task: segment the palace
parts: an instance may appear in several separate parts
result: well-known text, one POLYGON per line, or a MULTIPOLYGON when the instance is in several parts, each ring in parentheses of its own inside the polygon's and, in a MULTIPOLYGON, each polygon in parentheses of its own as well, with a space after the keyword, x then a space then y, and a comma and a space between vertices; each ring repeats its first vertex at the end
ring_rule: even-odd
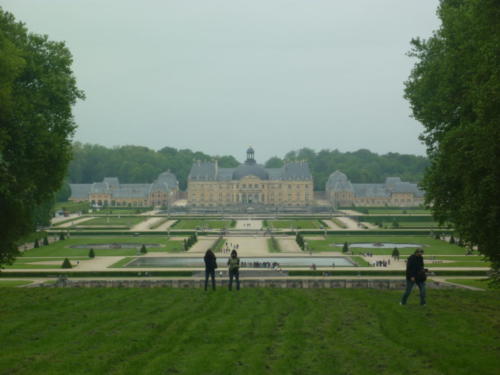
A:
POLYGON ((227 206, 307 207, 313 204, 313 180, 307 162, 290 162, 279 168, 265 168, 261 165, 257 164, 254 158, 254 150, 250 147, 247 151, 247 161, 235 168, 222 168, 218 167, 217 161, 196 161, 192 167, 188 178, 187 201, 189 207, 229 207, 227 206))
POLYGON ((70 201, 88 201, 92 206, 129 207, 158 207, 170 205, 178 198, 179 189, 177 179, 175 175, 168 171, 159 175, 157 179, 151 184, 120 184, 118 178, 114 177, 106 177, 100 182, 89 184, 70 184, 71 192, 70 201))
POLYGON ((340 207, 356 206, 365 207, 387 206, 394 207, 415 207, 424 203, 424 192, 418 188, 417 184, 402 181, 399 177, 388 177, 384 184, 351 183, 345 174, 337 170, 330 175, 325 187, 326 198, 335 206, 340 207))

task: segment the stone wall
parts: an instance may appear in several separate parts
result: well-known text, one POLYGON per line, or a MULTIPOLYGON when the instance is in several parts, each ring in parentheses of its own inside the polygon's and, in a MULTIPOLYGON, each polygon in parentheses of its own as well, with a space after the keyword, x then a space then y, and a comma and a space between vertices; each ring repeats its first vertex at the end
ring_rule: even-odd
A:
MULTIPOLYGON (((405 280, 383 279, 344 279, 322 278, 294 279, 296 278, 284 279, 247 279, 241 280, 241 288, 254 288, 258 287, 265 288, 362 288, 386 290, 389 289, 404 290, 406 285, 405 280)), ((184 279, 146 280, 142 279, 114 280, 60 280, 53 284, 40 284, 40 287, 51 288, 56 287, 89 288, 162 288, 166 287, 173 288, 204 288, 204 280, 187 278, 184 279)), ((426 283, 427 288, 436 289, 447 289, 460 288, 459 286, 432 281, 426 283)), ((218 288, 227 288, 228 284, 228 279, 219 279, 215 281, 218 288)))

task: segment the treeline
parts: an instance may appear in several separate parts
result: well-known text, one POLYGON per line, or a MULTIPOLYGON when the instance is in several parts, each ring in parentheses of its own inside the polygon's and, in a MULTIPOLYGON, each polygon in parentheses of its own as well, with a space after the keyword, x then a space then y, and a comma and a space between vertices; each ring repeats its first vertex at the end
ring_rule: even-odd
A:
POLYGON ((283 159, 276 157, 269 159, 266 164, 266 167, 280 167, 285 161, 302 160, 307 161, 313 175, 315 190, 324 190, 326 182, 330 174, 336 170, 343 172, 354 183, 379 183, 384 182, 387 177, 400 177, 405 181, 417 183, 421 181, 425 170, 429 164, 427 157, 406 154, 392 153, 381 155, 362 149, 352 152, 341 152, 337 150, 322 150, 318 152, 308 148, 299 149, 301 150, 288 152, 283 159))
MULTIPOLYGON (((100 181, 105 177, 118 177, 122 183, 150 183, 162 172, 170 170, 177 176, 182 190, 186 189, 188 175, 194 160, 212 160, 217 159, 220 167, 236 167, 241 163, 232 156, 212 156, 202 152, 185 149, 180 150, 170 147, 165 147, 157 151, 141 146, 125 146, 110 148, 98 145, 75 143, 73 147, 73 159, 69 166, 68 177, 68 183, 89 183, 100 181)), ((412 182, 419 182, 428 163, 426 157, 393 153, 381 155, 365 150, 344 153, 337 150, 324 150, 317 152, 307 148, 296 151, 291 151, 282 158, 276 157, 271 158, 265 163, 266 167, 281 167, 286 161, 305 160, 309 163, 314 179, 315 190, 324 190, 326 181, 331 173, 338 169, 345 173, 352 182, 363 183, 383 182, 386 177, 398 176, 405 180, 412 182)))
POLYGON ((201 152, 195 152, 188 149, 177 149, 169 147, 165 147, 157 151, 141 146, 125 146, 110 148, 98 145, 75 143, 73 147, 73 159, 69 167, 68 175, 70 183, 90 183, 101 181, 105 177, 118 177, 121 183, 151 183, 164 171, 169 170, 177 176, 181 190, 186 189, 188 175, 194 160, 210 160, 217 159, 220 167, 236 167, 240 163, 232 156, 211 156, 201 152))

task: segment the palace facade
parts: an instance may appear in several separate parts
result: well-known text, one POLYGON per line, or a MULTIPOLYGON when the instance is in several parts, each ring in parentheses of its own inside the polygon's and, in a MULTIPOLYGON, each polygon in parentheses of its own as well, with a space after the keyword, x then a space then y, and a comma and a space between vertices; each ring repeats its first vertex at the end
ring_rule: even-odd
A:
POLYGON ((159 175, 157 179, 151 184, 120 184, 119 179, 115 177, 105 177, 103 181, 90 184, 70 184, 71 192, 70 201, 88 201, 92 206, 129 207, 158 207, 170 205, 177 199, 179 191, 178 181, 175 175, 168 171, 159 175))
POLYGON ((254 158, 254 150, 250 147, 247 151, 247 160, 236 168, 219 168, 217 161, 196 161, 192 167, 188 177, 187 204, 191 207, 254 206, 281 207, 306 207, 313 204, 313 180, 307 162, 290 162, 279 168, 266 168, 256 162, 254 158))
POLYGON ((398 207, 415 207, 424 203, 424 191, 420 190, 416 184, 402 181, 400 177, 387 177, 384 184, 351 183, 345 174, 337 170, 330 175, 325 187, 326 197, 335 207, 348 207, 352 206, 369 207, 383 206, 398 207))

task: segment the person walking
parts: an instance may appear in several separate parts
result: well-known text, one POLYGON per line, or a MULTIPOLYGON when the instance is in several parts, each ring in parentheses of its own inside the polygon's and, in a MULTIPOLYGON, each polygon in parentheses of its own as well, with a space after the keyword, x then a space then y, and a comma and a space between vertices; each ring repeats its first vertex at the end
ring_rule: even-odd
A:
POLYGON ((215 269, 217 268, 216 257, 212 250, 208 249, 205 254, 204 258, 205 266, 205 284, 204 288, 206 292, 207 291, 209 275, 211 277, 212 283, 212 289, 214 290, 216 289, 215 284, 215 269))
POLYGON ((233 278, 237 279, 236 280, 236 286, 237 290, 240 290, 239 271, 240 263, 240 259, 238 258, 236 250, 232 250, 230 257, 227 263, 229 267, 229 289, 231 292, 232 288, 233 278))
POLYGON ((401 305, 406 305, 409 296, 415 284, 418 286, 420 293, 420 305, 426 305, 426 291, 425 282, 427 277, 425 272, 427 271, 424 267, 423 255, 424 251, 422 248, 417 248, 415 253, 410 256, 407 261, 406 272, 406 289, 404 293, 400 302, 401 305))

